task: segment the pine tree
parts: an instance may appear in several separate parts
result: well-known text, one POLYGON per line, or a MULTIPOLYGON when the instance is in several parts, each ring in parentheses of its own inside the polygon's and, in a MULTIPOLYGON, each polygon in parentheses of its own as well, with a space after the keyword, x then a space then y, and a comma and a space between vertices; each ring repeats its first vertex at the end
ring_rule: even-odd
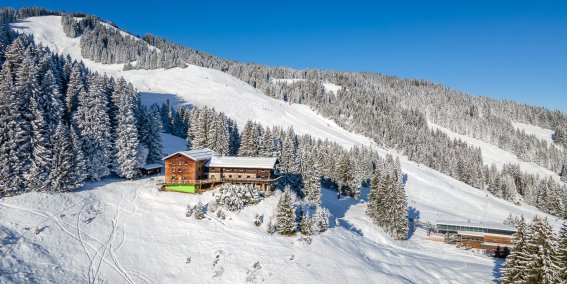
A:
POLYGON ((292 202, 291 195, 289 187, 284 191, 281 197, 276 208, 276 229, 279 234, 286 235, 291 235, 295 233, 297 226, 296 221, 295 210, 292 202))
POLYGON ((567 221, 564 221, 560 232, 558 240, 559 240, 558 251, 558 257, 559 275, 559 279, 567 280, 567 221))
POLYGON ((73 172, 73 156, 74 156, 72 144, 69 142, 72 140, 67 126, 60 122, 55 130, 52 140, 53 142, 53 156, 52 169, 49 178, 49 186, 57 191, 66 191, 74 189, 75 181, 74 183, 73 178, 76 173, 73 172))
POLYGON ((72 169, 71 171, 72 175, 70 179, 71 183, 70 187, 74 189, 83 186, 84 182, 87 177, 86 160, 83 151, 83 146, 82 139, 80 138, 76 129, 73 125, 70 125, 70 133, 72 145, 72 150, 74 154, 72 161, 72 169))
POLYGON ((529 262, 528 245, 528 228, 524 216, 521 216, 516 226, 516 232, 514 235, 513 245, 511 249, 511 254, 507 258, 505 264, 505 270, 503 274, 503 283, 507 284, 518 283, 525 283, 528 277, 526 267, 528 260, 529 262))
POLYGON ((319 232, 324 232, 328 229, 329 225, 329 212, 327 209, 320 206, 317 206, 314 213, 313 218, 313 219, 314 232, 321 233, 319 232))
POLYGON ((380 182, 382 177, 380 171, 376 170, 371 179, 371 183, 369 195, 369 199, 367 204, 367 208, 366 212, 369 217, 376 221, 381 215, 379 209, 380 211, 383 207, 382 194, 380 194, 380 182))
POLYGON ((85 90, 85 83, 82 70, 79 64, 76 63, 72 66, 67 89, 65 101, 65 119, 70 122, 73 114, 77 110, 79 98, 81 91, 85 90))
POLYGON ((354 191, 351 187, 352 182, 354 178, 352 174, 352 167, 350 159, 347 153, 343 153, 339 158, 337 166, 337 178, 339 185, 339 190, 344 194, 352 196, 354 191))
POLYGON ((557 255, 557 240, 551 227, 546 219, 541 219, 536 216, 532 222, 529 233, 529 242, 527 247, 527 251, 529 255, 529 259, 526 265, 527 277, 527 283, 542 283, 544 284, 559 283, 559 271, 557 255))
POLYGON ((80 134, 83 152, 86 161, 90 161, 86 165, 86 172, 88 177, 95 181, 110 174, 110 167, 112 164, 112 153, 109 116, 107 110, 107 98, 104 92, 102 79, 99 75, 92 74, 89 78, 89 92, 81 91, 79 97, 79 105, 73 118, 73 122, 78 129, 80 134))
POLYGON ((138 139, 138 130, 136 124, 136 114, 138 103, 138 97, 136 93, 121 80, 119 80, 114 96, 120 98, 117 102, 118 111, 117 115, 118 125, 116 145, 117 161, 117 175, 131 179, 137 175, 140 167, 137 157, 138 157, 140 146, 138 139))
POLYGON ((147 121, 146 129, 145 133, 147 134, 143 138, 142 143, 148 148, 148 152, 147 163, 155 163, 160 162, 163 155, 163 141, 161 133, 162 131, 162 127, 159 112, 158 106, 151 106, 147 115, 146 121, 147 121))
POLYGON ((253 157, 258 156, 258 149, 259 147, 258 142, 257 127, 252 121, 248 121, 245 125, 242 133, 240 137, 241 140, 238 155, 245 157, 253 157))
POLYGON ((302 217, 301 219, 300 226, 301 233, 305 235, 311 235, 313 234, 313 230, 314 228, 312 220, 306 212, 302 217))

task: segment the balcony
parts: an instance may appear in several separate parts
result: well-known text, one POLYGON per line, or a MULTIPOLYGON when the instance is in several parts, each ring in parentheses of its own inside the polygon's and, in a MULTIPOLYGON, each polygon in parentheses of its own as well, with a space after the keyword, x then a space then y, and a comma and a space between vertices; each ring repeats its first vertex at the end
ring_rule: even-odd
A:
POLYGON ((177 185, 190 184, 201 185, 219 183, 223 182, 237 184, 272 184, 277 182, 281 177, 269 178, 228 178, 224 177, 222 178, 215 178, 192 180, 177 180, 168 179, 158 180, 158 184, 163 185, 177 185))

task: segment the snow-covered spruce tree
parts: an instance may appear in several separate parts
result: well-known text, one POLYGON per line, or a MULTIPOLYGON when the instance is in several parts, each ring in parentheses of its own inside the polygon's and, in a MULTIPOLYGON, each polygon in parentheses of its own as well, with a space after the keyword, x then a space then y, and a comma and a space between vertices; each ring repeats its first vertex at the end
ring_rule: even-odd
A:
POLYGON ((257 132, 258 127, 254 122, 248 121, 245 125, 242 133, 240 137, 240 145, 238 155, 245 157, 254 157, 258 156, 259 150, 259 143, 258 130, 257 132))
POLYGON ((107 108, 108 103, 103 86, 102 78, 95 74, 90 74, 88 81, 89 89, 88 93, 82 90, 79 95, 79 105, 73 118, 73 122, 76 126, 80 134, 83 152, 85 156, 86 164, 86 171, 89 178, 95 181, 110 174, 111 156, 112 153, 110 132, 110 123, 107 108))
POLYGON ((118 109, 117 118, 117 138, 115 146, 117 157, 117 167, 116 171, 119 176, 131 179, 138 174, 140 166, 137 158, 140 147, 138 136, 138 131, 136 123, 136 115, 139 99, 137 94, 133 89, 131 85, 127 84, 125 80, 121 78, 118 81, 113 96, 118 98, 117 105, 118 109))
POLYGON ((33 118, 30 108, 32 97, 36 95, 39 91, 39 87, 37 83, 35 65, 32 56, 31 49, 17 50, 25 45, 23 38, 21 42, 17 40, 10 46, 6 49, 6 61, 20 67, 15 72, 15 78, 14 92, 9 92, 12 96, 9 100, 11 104, 12 114, 12 120, 8 122, 9 134, 8 138, 12 145, 11 147, 12 171, 14 171, 11 187, 16 190, 25 190, 28 185, 29 171, 31 167, 30 163, 32 156, 33 149, 32 140, 32 129, 31 122, 33 118))
POLYGON ((545 284, 560 283, 559 274, 557 244, 557 240, 552 228, 549 224, 546 218, 542 219, 535 216, 529 229, 529 241, 527 246, 528 260, 525 268, 527 273, 527 283, 540 283, 545 284))
MULTIPOLYGON (((31 101, 30 108, 31 116, 31 140, 32 154, 30 167, 26 177, 28 181, 27 187, 31 190, 36 191, 43 191, 48 190, 48 181, 52 167, 51 163, 53 157, 51 137, 52 128, 56 125, 51 125, 48 116, 52 110, 49 105, 52 101, 51 92, 42 92, 37 80, 38 76, 37 71, 37 67, 32 63, 30 66, 32 70, 30 70, 27 87, 30 91, 31 101)), ((23 64, 29 64, 24 60, 23 64)))
POLYGON ((65 113, 64 117, 67 121, 71 121, 72 115, 77 109, 78 105, 78 101, 81 91, 85 90, 85 84, 86 86, 85 78, 83 72, 82 66, 76 62, 72 64, 71 71, 66 91, 65 102, 65 113))
POLYGON ((371 178, 371 183, 369 195, 369 199, 367 203, 367 208, 366 213, 374 222, 379 223, 378 218, 380 218, 381 214, 380 210, 383 209, 383 194, 380 193, 380 184, 382 177, 380 170, 378 168, 371 178))
POLYGON ((300 222, 300 229, 302 234, 305 235, 313 235, 314 233, 314 225, 312 219, 307 212, 303 214, 303 215, 300 222))
POLYGON ((162 131, 162 126, 159 111, 158 105, 152 105, 146 114, 145 122, 146 121, 144 135, 141 142, 147 147, 148 151, 147 163, 155 163, 160 162, 163 155, 163 141, 161 133, 162 131))
POLYGON ((0 191, 3 195, 9 192, 17 191, 22 177, 17 175, 22 173, 14 170, 15 165, 14 165, 12 156, 17 149, 18 145, 14 144, 13 137, 18 125, 12 123, 17 116, 17 114, 12 107, 16 96, 13 82, 12 63, 6 61, 3 65, 0 71, 0 101, 0 164, 3 164, 0 168, 0 191))
POLYGON ((275 226, 278 233, 284 235, 291 235, 295 233, 297 227, 295 211, 291 196, 291 191, 288 186, 283 193, 277 205, 275 217, 276 217, 276 222, 275 226))
POLYGON ((502 280, 504 284, 521 283, 526 283, 528 276, 526 266, 530 258, 527 250, 529 241, 528 236, 528 226, 526 223, 524 216, 521 216, 516 226, 516 232, 513 237, 514 237, 513 244, 510 255, 507 258, 504 267, 505 267, 502 280))
POLYGON ((337 164, 337 174, 339 189, 341 193, 346 195, 353 196, 354 192, 351 187, 353 179, 352 171, 352 167, 349 155, 347 153, 343 153, 340 157, 337 164))
POLYGON ((195 219, 200 220, 204 219, 205 218, 204 207, 201 201, 199 201, 197 205, 196 204, 193 210, 193 214, 195 219))
POLYGON ((392 210, 392 226, 391 233, 394 238, 398 240, 405 240, 408 235, 409 226, 408 221, 408 210, 407 197, 405 193, 405 189, 401 177, 401 168, 398 168, 396 171, 397 176, 395 180, 393 197, 391 202, 392 210))
POLYGON ((564 221, 561 229, 559 233, 559 239, 558 252, 559 274, 559 279, 567 279, 567 221, 564 221))
POLYGON ((312 221, 313 223, 313 232, 318 233, 324 232, 328 229, 329 225, 329 212, 327 209, 320 206, 317 206, 313 215, 312 221))
POLYGON ((70 134, 73 152, 74 153, 72 161, 72 175, 70 179, 71 182, 70 185, 71 188, 78 188, 83 186, 84 182, 87 178, 86 160, 84 155, 83 148, 82 139, 79 137, 78 132, 74 126, 70 124, 70 134))
POLYGON ((49 184, 50 188, 56 191, 68 191, 74 189, 75 180, 73 180, 76 174, 73 171, 73 158, 74 154, 71 136, 69 133, 68 127, 61 121, 56 128, 52 138, 53 148, 53 154, 52 167, 49 178, 49 184))

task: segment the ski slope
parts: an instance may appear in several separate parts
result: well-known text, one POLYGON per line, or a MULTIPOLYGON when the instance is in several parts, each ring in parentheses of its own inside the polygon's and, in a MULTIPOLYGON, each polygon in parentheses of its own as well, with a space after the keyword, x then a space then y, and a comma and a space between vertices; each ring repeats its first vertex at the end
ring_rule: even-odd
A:
POLYGON ((460 140, 472 146, 481 148, 482 157, 485 164, 490 166, 494 164, 501 170, 504 164, 518 164, 523 171, 543 177, 553 177, 553 179, 559 182, 560 178, 558 174, 551 171, 543 167, 531 162, 525 162, 521 160, 515 155, 496 146, 475 138, 459 134, 432 122, 428 120, 428 124, 431 129, 436 129, 441 131, 448 135, 449 137, 460 140))
POLYGON ((236 121, 241 127, 249 120, 256 121, 269 126, 280 126, 285 128, 293 126, 297 134, 309 134, 317 138, 333 140, 346 147, 350 147, 361 144, 370 145, 371 141, 364 136, 351 133, 341 128, 333 121, 319 115, 305 105, 291 104, 268 97, 258 90, 232 76, 217 70, 191 65, 186 68, 180 68, 149 70, 136 70, 122 71, 123 64, 101 64, 81 57, 80 38, 68 38, 63 31, 60 16, 45 16, 41 17, 32 17, 12 24, 13 30, 34 35, 36 42, 48 47, 53 51, 84 62, 87 67, 100 73, 104 73, 114 77, 121 76, 134 85, 142 93, 156 94, 162 98, 167 98, 163 95, 174 96, 192 105, 213 107, 217 110, 223 112, 236 121))
MULTIPOLYGON (((418 232, 407 242, 392 241, 371 223, 364 213, 367 189, 361 201, 348 198, 337 200, 335 193, 324 190, 323 203, 339 221, 340 225, 315 238, 310 245, 296 237, 268 236, 264 226, 258 228, 251 224, 255 213, 263 213, 266 221, 272 216, 277 197, 272 197, 239 213, 229 213, 227 220, 221 221, 212 216, 202 221, 184 217, 186 205, 211 200, 211 192, 201 195, 191 195, 158 192, 152 179, 129 181, 108 179, 98 183, 91 183, 78 192, 51 195, 39 193, 30 193, 0 200, 0 282, 15 283, 30 282, 75 283, 98 281, 113 283, 175 283, 179 282, 284 283, 467 283, 492 282, 495 263, 491 259, 466 253, 451 246, 424 241, 418 232), (35 227, 42 229, 38 235, 34 234, 35 227)), ((357 145, 375 145, 366 137, 348 132, 303 105, 289 104, 268 97, 240 80, 219 71, 192 65, 186 68, 122 71, 121 64, 105 65, 86 60, 80 55, 80 38, 70 39, 63 33, 59 16, 29 18, 12 25, 15 30, 32 34, 38 42, 61 54, 83 61, 92 70, 114 76, 122 76, 140 90, 145 104, 174 98, 181 102, 199 106, 208 106, 224 112, 243 126, 248 119, 267 125, 293 126, 297 133, 334 141, 346 147, 357 145)), ((561 222, 529 206, 516 206, 431 169, 413 162, 391 150, 379 149, 382 155, 392 154, 400 158, 403 171, 407 175, 406 184, 409 205, 422 221, 446 220, 488 222, 502 222, 508 215, 547 216, 557 229, 561 222)), ((488 161, 503 162, 515 158, 488 144, 483 146, 483 157, 488 161)), ((185 140, 164 134, 165 154, 185 149, 185 140)), ((537 170, 533 165, 522 165, 537 170)))
MULTIPOLYGON (((339 90, 342 89, 342 86, 327 82, 323 82, 322 84, 324 89, 326 93, 331 93, 336 95, 339 90)), ((295 78, 295 79, 275 78, 271 78, 273 84, 294 84, 294 83, 306 81, 306 79, 301 79, 295 78)))
MULTIPOLYGON (((517 129, 521 131, 525 131, 525 133, 529 135, 533 135, 537 138, 548 143, 548 145, 555 145, 554 140, 553 142, 552 135, 556 132, 553 130, 547 129, 532 125, 528 124, 520 123, 515 122, 511 124, 513 125, 515 129, 517 129)), ((557 144, 556 147, 560 147, 557 144)))

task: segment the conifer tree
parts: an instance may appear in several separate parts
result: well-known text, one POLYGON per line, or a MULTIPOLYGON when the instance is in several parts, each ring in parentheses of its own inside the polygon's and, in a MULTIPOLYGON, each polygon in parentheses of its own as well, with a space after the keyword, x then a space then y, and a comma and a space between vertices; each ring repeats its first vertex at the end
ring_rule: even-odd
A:
POLYGON ((300 226, 301 233, 305 235, 311 235, 313 234, 313 230, 314 228, 312 220, 307 213, 304 213, 301 219, 300 226))
POLYGON ((148 151, 147 163, 155 163, 160 162, 163 156, 163 141, 161 133, 162 131, 162 127, 159 112, 158 106, 151 106, 147 114, 146 121, 147 121, 145 135, 142 139, 142 143, 147 147, 148 151))
POLYGON ((315 232, 319 233, 324 232, 328 229, 329 225, 329 212, 327 209, 320 206, 317 206, 314 213, 313 218, 314 232, 315 232))
POLYGON ((99 75, 91 74, 88 80, 89 84, 89 92, 81 91, 79 95, 79 105, 73 119, 75 124, 79 131, 81 139, 83 153, 86 161, 90 161, 86 165, 86 172, 88 177, 95 181, 110 174, 110 170, 112 154, 109 116, 107 110, 107 98, 104 92, 102 79, 99 75))
POLYGON ((286 235, 291 235, 295 233, 297 227, 296 220, 295 209, 292 202, 289 186, 283 193, 277 205, 276 210, 276 229, 279 234, 286 235))
POLYGON ((564 221, 558 237, 559 242, 558 247, 558 257, 559 275, 559 279, 563 279, 563 281, 567 280, 567 221, 564 221))
POLYGON ((520 283, 525 283, 528 277, 526 267, 529 260, 528 250, 528 228, 524 216, 522 215, 516 226, 516 233, 512 236, 514 237, 513 244, 510 255, 508 256, 504 265, 506 268, 503 274, 503 283, 507 284, 520 283))
POLYGON ((118 126, 116 143, 117 163, 117 175, 131 179, 137 175, 140 167, 141 167, 137 159, 140 146, 138 138, 138 131, 136 123, 136 115, 138 99, 137 93, 130 87, 125 84, 125 82, 120 81, 113 96, 119 98, 117 102, 118 111, 117 112, 118 126))
POLYGON ((559 276, 559 271, 557 255, 557 240, 553 230, 546 219, 541 219, 536 216, 532 222, 529 232, 529 242, 527 247, 527 251, 529 255, 529 259, 526 265, 527 277, 527 283, 539 283, 546 284, 557 283, 560 281, 559 276))
POLYGON ((59 122, 56 128, 52 139, 53 147, 53 154, 52 169, 49 178, 49 186, 56 191, 67 191, 73 189, 75 182, 73 179, 77 173, 73 172, 73 157, 74 155, 73 146, 70 142, 72 139, 69 133, 68 128, 63 122, 59 122))

